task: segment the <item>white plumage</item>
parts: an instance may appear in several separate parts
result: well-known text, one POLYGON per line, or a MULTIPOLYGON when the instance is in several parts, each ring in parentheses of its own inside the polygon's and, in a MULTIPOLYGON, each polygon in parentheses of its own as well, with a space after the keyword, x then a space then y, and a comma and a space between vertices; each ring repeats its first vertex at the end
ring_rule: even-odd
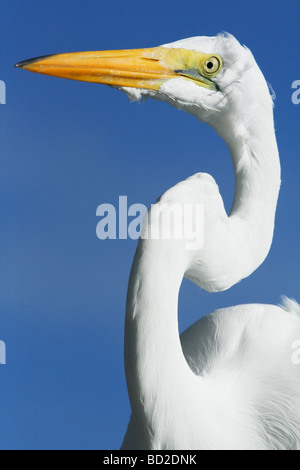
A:
MULTIPOLYGON (((171 386, 167 372, 163 370, 163 364, 158 368, 163 374, 163 379, 159 376, 160 386, 160 397, 155 397, 155 393, 151 396, 153 409, 149 413, 149 422, 155 430, 150 438, 150 429, 146 429, 132 417, 122 448, 137 449, 150 448, 157 449, 246 450, 299 450, 300 403, 299 392, 299 367, 291 362, 292 342, 299 336, 299 327, 298 304, 285 304, 281 307, 266 305, 240 305, 240 306, 219 310, 200 320, 181 335, 181 342, 184 356, 192 372, 184 374, 178 364, 174 364, 174 371, 179 379, 174 388, 171 386), (182 396, 181 391, 183 387, 187 392, 182 396)), ((163 362, 166 354, 162 353, 159 360, 163 362)), ((152 374, 145 365, 145 373, 152 374)), ((152 381, 156 377, 153 370, 152 381)), ((149 401, 151 395, 146 396, 149 401)))
MULTIPOLYGON (((300 338, 300 308, 297 303, 286 299, 281 307, 266 305, 243 305, 218 311, 202 319, 179 336, 177 312, 179 290, 184 276, 210 292, 226 290, 255 271, 266 258, 272 242, 277 201, 280 187, 280 165, 273 120, 273 102, 266 82, 250 51, 229 34, 210 38, 202 37, 186 39, 154 49, 65 54, 37 59, 19 64, 24 69, 72 79, 104 83, 121 88, 132 99, 147 97, 164 100, 211 125, 226 142, 230 150, 236 179, 234 200, 231 212, 227 215, 216 183, 210 175, 199 173, 169 189, 149 212, 146 229, 153 229, 156 208, 164 216, 175 205, 182 207, 201 205, 204 209, 204 245, 196 250, 187 249, 187 238, 153 239, 140 239, 132 267, 128 289, 125 332, 125 368, 132 414, 122 449, 275 450, 300 450, 300 367, 292 360, 294 349, 300 338)), ((171 226, 171 236, 180 224, 186 225, 183 217, 171 226)), ((200 158, 205 146, 200 135, 198 143, 200 158)), ((188 222, 195 222, 192 215, 188 222)))
MULTIPOLYGON (((165 83, 159 93, 151 92, 152 97, 163 99, 208 123, 225 139, 230 149, 236 176, 235 198, 230 217, 226 214, 218 188, 213 178, 205 174, 195 175, 171 189, 160 199, 159 203, 203 203, 205 208, 205 245, 199 252, 187 253, 182 243, 171 242, 141 241, 134 263, 129 286, 125 343, 127 378, 133 413, 122 448, 223 450, 300 449, 300 368, 292 363, 293 343, 300 335, 299 307, 296 303, 286 302, 283 307, 263 305, 245 305, 217 311, 197 323, 184 332, 179 344, 177 320, 177 297, 183 275, 210 292, 225 290, 253 272, 263 261, 268 253, 272 240, 276 205, 280 183, 280 167, 272 114, 273 103, 266 83, 249 50, 241 47, 233 37, 220 35, 216 38, 194 38, 175 43, 170 46, 220 54, 224 64, 224 73, 215 79, 220 91, 210 92, 184 79, 173 79, 165 83)), ((148 92, 135 91, 137 99, 148 92)))

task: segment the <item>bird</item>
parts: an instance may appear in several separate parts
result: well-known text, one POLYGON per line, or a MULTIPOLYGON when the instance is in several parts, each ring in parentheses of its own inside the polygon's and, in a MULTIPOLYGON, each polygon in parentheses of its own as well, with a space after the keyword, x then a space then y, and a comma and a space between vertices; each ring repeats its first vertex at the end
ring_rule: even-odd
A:
MULTIPOLYGON (((56 54, 24 61, 15 66, 30 71, 70 79, 106 84, 124 91, 132 101, 149 97, 166 102, 208 124, 223 138, 229 148, 235 175, 234 201, 231 210, 227 213, 216 181, 207 173, 197 173, 167 190, 150 208, 145 219, 130 273, 126 304, 124 356, 127 385, 131 408, 131 415, 121 450, 300 450, 300 369, 292 359, 295 346, 300 339, 300 306, 295 300, 284 298, 281 305, 251 304, 217 310, 195 323, 180 335, 178 324, 178 297, 183 278, 187 278, 205 290, 214 293, 224 291, 251 275, 266 259, 272 244, 277 204, 281 183, 280 161, 274 126, 274 97, 251 51, 228 32, 211 37, 201 36, 184 39, 153 48, 56 54), (196 221, 197 206, 202 209, 201 224, 196 221), (187 225, 198 243, 192 244, 187 225), (167 237, 160 221, 167 221, 167 237)), ((197 144, 202 154, 209 143, 199 140, 197 144)))

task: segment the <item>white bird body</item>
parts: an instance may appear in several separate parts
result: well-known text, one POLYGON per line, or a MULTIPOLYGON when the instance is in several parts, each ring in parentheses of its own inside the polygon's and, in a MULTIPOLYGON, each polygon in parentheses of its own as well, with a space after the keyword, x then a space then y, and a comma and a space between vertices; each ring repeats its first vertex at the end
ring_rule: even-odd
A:
MULTIPOLYGON (((134 409, 122 449, 188 450, 192 449, 209 450, 299 450, 300 406, 299 390, 300 382, 299 366, 292 363, 292 345, 300 334, 299 306, 288 301, 282 308, 270 305, 242 305, 218 311, 200 320, 181 335, 181 344, 165 340, 165 323, 157 321, 152 331, 147 330, 147 339, 143 349, 152 347, 152 355, 144 353, 143 362, 140 366, 140 378, 145 388, 139 395, 143 412, 134 409), (190 366, 185 368, 184 361, 190 366), (180 357, 182 348, 184 357, 180 357)), ((166 320, 168 329, 172 328, 170 315, 166 320)))
MULTIPOLYGON (((104 83, 121 88, 134 100, 147 96, 165 101, 196 116, 199 120, 210 124, 226 142, 230 150, 236 179, 234 200, 231 212, 227 215, 217 185, 210 175, 199 173, 169 189, 150 210, 144 226, 145 233, 160 224, 155 218, 156 208, 164 216, 175 205, 182 207, 201 205, 204 209, 203 229, 204 241, 203 246, 192 250, 187 248, 188 238, 183 230, 181 239, 175 236, 176 229, 195 222, 192 213, 187 221, 182 217, 170 223, 170 239, 140 237, 130 276, 127 299, 125 330, 125 368, 132 415, 122 448, 161 450, 191 449, 212 450, 253 450, 300 449, 300 368, 293 361, 293 346, 300 338, 300 308, 296 302, 286 300, 282 307, 263 305, 245 305, 217 311, 199 321, 180 336, 178 328, 178 298, 183 276, 191 280, 207 291, 214 292, 226 290, 255 271, 268 255, 272 242, 277 201, 280 187, 280 165, 273 120, 273 102, 266 82, 250 51, 242 46, 231 35, 220 35, 212 38, 202 37, 188 39, 152 49, 64 54, 23 62, 17 66, 36 72, 73 79, 104 83)), ((198 140, 200 158, 208 143, 198 140)))

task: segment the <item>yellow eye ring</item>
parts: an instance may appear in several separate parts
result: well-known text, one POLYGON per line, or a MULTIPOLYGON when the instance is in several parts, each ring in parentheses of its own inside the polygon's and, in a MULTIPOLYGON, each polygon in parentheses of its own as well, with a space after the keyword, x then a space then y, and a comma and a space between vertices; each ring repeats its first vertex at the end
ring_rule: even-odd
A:
POLYGON ((219 58, 215 56, 212 56, 205 62, 203 67, 206 74, 211 76, 212 75, 216 74, 220 69, 222 64, 219 58))

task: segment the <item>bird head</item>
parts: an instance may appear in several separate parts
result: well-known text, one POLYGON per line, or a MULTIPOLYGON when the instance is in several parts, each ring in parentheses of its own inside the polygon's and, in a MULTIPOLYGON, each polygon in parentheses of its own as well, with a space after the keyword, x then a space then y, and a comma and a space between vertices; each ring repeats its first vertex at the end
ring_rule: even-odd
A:
POLYGON ((246 115, 252 103, 262 100, 272 103, 267 85, 250 51, 229 34, 220 34, 215 37, 193 37, 154 48, 144 49, 68 53, 45 56, 18 63, 16 67, 38 73, 76 80, 106 84, 124 90, 133 101, 148 97, 165 101, 196 116, 202 121, 209 123, 218 131, 225 113, 235 119, 238 110, 239 117, 242 111, 246 115))

